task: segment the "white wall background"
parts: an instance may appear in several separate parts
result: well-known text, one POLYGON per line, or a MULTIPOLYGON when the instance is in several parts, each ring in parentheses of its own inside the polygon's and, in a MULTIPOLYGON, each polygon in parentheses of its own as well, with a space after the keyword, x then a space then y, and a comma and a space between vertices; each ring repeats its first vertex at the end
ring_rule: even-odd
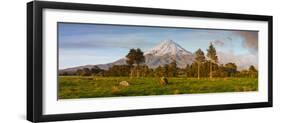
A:
MULTIPOLYGON (((277 34, 281 32, 281 23, 280 4, 278 0, 221 0, 165 0, 103 0, 80 0, 83 1, 93 1, 98 4, 122 5, 129 6, 151 7, 160 8, 191 10, 238 13, 274 15, 274 19, 274 69, 274 108, 247 109, 239 110, 189 113, 163 115, 141 116, 132 117, 114 118, 87 120, 71 121, 75 123, 89 123, 93 122, 102 123, 120 122, 125 123, 138 123, 149 122, 172 123, 170 122, 209 123, 226 123, 253 122, 257 123, 272 122, 280 122, 281 120, 280 113, 281 115, 281 76, 278 74, 281 73, 281 42, 277 41, 281 39, 281 37, 277 34)), ((0 122, 3 123, 9 122, 14 123, 28 123, 25 119, 26 105, 26 3, 30 0, 7 0, 1 1, 0 8, 0 13, 1 17, 0 22, 0 69, 0 95, 1 99, 0 104, 0 122)))

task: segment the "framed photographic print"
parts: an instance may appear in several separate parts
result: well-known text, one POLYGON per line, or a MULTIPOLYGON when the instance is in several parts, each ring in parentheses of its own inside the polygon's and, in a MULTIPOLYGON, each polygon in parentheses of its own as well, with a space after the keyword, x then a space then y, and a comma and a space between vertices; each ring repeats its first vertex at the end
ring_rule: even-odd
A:
POLYGON ((35 1, 27 4, 27 115, 27 120, 35 122, 70 120, 129 116, 191 112, 264 107, 272 107, 272 22, 272 16, 223 13, 178 10, 101 5, 89 4, 35 1))

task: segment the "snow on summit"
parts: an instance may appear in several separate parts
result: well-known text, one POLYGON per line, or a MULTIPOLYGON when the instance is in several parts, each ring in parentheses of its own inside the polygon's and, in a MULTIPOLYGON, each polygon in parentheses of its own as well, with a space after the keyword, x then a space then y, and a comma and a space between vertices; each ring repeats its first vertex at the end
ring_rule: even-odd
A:
POLYGON ((194 57, 192 53, 188 51, 183 48, 178 44, 175 42, 171 40, 167 40, 160 43, 153 48, 144 53, 146 60, 145 59, 145 64, 149 66, 151 68, 155 68, 159 66, 163 66, 166 64, 168 64, 175 60, 177 64, 178 67, 183 68, 188 64, 190 64, 194 61, 193 60, 194 57))
POLYGON ((165 41, 164 41, 159 44, 153 48, 148 51, 144 53, 145 55, 150 54, 157 56, 170 55, 179 55, 190 54, 188 55, 193 54, 187 51, 178 44, 175 42, 171 40, 167 40, 165 41))

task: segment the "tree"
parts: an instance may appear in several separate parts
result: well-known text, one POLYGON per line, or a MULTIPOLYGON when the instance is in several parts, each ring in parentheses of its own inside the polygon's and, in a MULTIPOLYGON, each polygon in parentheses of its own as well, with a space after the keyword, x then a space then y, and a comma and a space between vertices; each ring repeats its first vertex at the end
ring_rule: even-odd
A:
POLYGON ((187 64, 184 70, 185 70, 186 76, 186 77, 190 77, 191 75, 191 66, 188 64, 187 64))
POLYGON ((193 62, 190 66, 190 76, 193 77, 197 77, 198 75, 198 66, 197 62, 193 62))
POLYGON ((91 72, 89 68, 83 68, 81 73, 79 74, 82 76, 90 76, 91 74, 91 72))
POLYGON ((175 77, 177 76, 177 67, 176 60, 173 60, 168 66, 168 74, 169 72, 168 76, 175 77))
POLYGON ((83 72, 83 70, 82 69, 78 69, 77 71, 76 69, 76 75, 81 76, 83 72))
POLYGON ((95 67, 91 68, 91 70, 90 70, 93 75, 95 75, 101 73, 102 71, 104 71, 97 66, 93 66, 95 67))
POLYGON ((213 76, 213 72, 212 74, 213 71, 212 70, 212 64, 216 64, 218 62, 218 58, 216 54, 216 50, 212 43, 211 42, 208 50, 207 48, 207 57, 209 58, 210 64, 210 78, 211 80, 213 76))
POLYGON ((228 76, 232 77, 237 71, 237 67, 235 63, 228 63, 226 64, 225 65, 225 70, 228 74, 228 76))
POLYGON ((154 71, 155 76, 158 77, 163 77, 164 75, 164 68, 160 66, 158 66, 154 71))
POLYGON ((129 53, 126 55, 127 60, 126 61, 128 65, 132 66, 131 72, 131 76, 132 78, 133 70, 136 69, 137 71, 137 77, 139 77, 139 69, 138 69, 140 64, 144 62, 145 62, 145 58, 142 51, 138 48, 136 49, 130 49, 129 53))
POLYGON ((249 71, 252 72, 257 72, 256 68, 252 65, 249 67, 249 71))
POLYGON ((254 78, 252 77, 257 77, 258 76, 258 72, 256 68, 252 65, 249 67, 249 71, 250 77, 254 78))
POLYGON ((195 55, 195 60, 198 65, 197 76, 198 79, 200 79, 200 65, 205 62, 205 56, 203 51, 199 48, 195 53, 196 57, 195 55))
POLYGON ((133 65, 134 63, 135 58, 136 60, 135 56, 136 58, 135 53, 136 55, 136 50, 134 49, 130 49, 129 53, 126 55, 127 60, 126 61, 128 65, 133 65))
POLYGON ((138 65, 145 62, 145 58, 142 51, 138 48, 136 50, 136 56, 135 63, 138 65))
POLYGON ((168 77, 169 75, 169 65, 167 64, 165 64, 163 68, 163 76, 168 77))
POLYGON ((108 69, 105 73, 106 76, 129 76, 130 70, 131 67, 128 65, 114 65, 108 69))
POLYGON ((245 70, 241 70, 238 75, 240 77, 249 77, 249 71, 244 69, 245 70))
POLYGON ((61 76, 66 76, 71 75, 67 72, 63 72, 58 74, 61 76))
POLYGON ((134 60, 135 59, 137 58, 135 58, 136 50, 134 49, 130 49, 129 53, 126 55, 127 61, 126 59, 126 63, 131 67, 130 74, 131 79, 133 75, 133 70, 134 66, 133 68, 134 60))
POLYGON ((140 72, 138 68, 139 68, 139 65, 145 62, 145 58, 142 51, 138 48, 137 47, 136 54, 136 58, 135 62, 137 66, 137 77, 141 76, 140 75, 140 72))
POLYGON ((217 66, 217 69, 213 71, 212 75, 213 73, 213 77, 226 77, 227 75, 227 73, 223 64, 222 63, 221 65, 217 66))

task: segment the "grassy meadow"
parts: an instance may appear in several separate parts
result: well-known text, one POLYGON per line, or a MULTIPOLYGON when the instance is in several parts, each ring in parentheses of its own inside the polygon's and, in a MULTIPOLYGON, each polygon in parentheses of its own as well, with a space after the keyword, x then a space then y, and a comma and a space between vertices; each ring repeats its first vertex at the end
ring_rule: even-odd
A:
POLYGON ((130 79, 129 77, 103 77, 81 76, 59 76, 59 87, 58 98, 61 99, 87 98, 106 97, 131 96, 159 95, 185 94, 206 93, 232 92, 257 91, 258 89, 258 78, 237 78, 233 77, 219 78, 215 78, 211 79, 207 78, 202 78, 198 80, 197 78, 175 77, 169 77, 168 79, 169 83, 165 86, 161 86, 159 83, 160 78, 154 77, 143 77, 130 79), (122 81, 127 81, 130 85, 126 87, 118 84, 122 81))

